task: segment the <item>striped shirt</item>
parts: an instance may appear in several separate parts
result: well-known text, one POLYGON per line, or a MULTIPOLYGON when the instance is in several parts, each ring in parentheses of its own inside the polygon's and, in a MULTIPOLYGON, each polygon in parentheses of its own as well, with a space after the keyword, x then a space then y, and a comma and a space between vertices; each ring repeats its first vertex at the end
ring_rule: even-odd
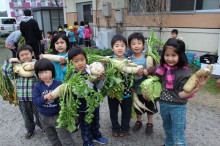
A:
MULTIPOLYGON (((2 71, 4 75, 8 78, 12 80, 16 79, 16 85, 17 97, 19 101, 32 101, 33 95, 33 88, 35 83, 37 83, 37 78, 36 76, 28 78, 20 76, 21 75, 15 74, 13 72, 13 64, 15 63, 11 63, 7 60, 6 60, 3 65, 2 71)), ((30 62, 35 62, 36 60, 34 59, 30 62)))

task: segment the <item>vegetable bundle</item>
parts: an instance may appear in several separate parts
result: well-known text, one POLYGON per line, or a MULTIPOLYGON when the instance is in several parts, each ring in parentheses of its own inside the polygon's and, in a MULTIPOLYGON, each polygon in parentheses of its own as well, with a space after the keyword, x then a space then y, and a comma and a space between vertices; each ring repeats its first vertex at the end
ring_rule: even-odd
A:
POLYGON ((145 95, 155 104, 155 99, 159 97, 160 97, 161 92, 162 88, 160 81, 159 83, 159 78, 156 76, 149 76, 148 79, 144 80, 139 87, 140 92, 145 95))
POLYGON ((18 105, 17 95, 16 90, 10 80, 10 79, 5 77, 2 72, 2 68, 1 66, 0 73, 0 95, 2 96, 3 100, 9 101, 10 104, 15 104, 15 106, 18 105))
POLYGON ((209 65, 205 68, 201 69, 195 73, 195 74, 190 77, 186 83, 183 88, 184 91, 189 93, 192 92, 193 88, 194 90, 198 84, 197 79, 198 81, 198 77, 206 77, 210 78, 211 73, 213 69, 213 65, 211 64, 209 65))

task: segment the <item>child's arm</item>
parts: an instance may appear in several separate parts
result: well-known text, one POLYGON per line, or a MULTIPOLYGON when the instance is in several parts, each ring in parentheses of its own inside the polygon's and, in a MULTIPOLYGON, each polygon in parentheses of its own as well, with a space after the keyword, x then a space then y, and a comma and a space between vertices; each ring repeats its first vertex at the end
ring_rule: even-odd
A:
POLYGON ((41 95, 41 91, 37 85, 39 84, 35 84, 34 88, 33 89, 33 102, 36 106, 40 106, 44 104, 47 99, 44 97, 47 95, 43 96, 41 95))
POLYGON ((145 69, 144 68, 143 73, 145 76, 151 75, 154 75, 156 71, 156 63, 153 59, 153 66, 148 68, 149 69, 145 69))
POLYGON ((206 77, 199 77, 197 81, 198 83, 197 87, 196 88, 191 91, 193 92, 188 93, 184 91, 179 92, 179 94, 178 94, 180 98, 185 98, 189 97, 193 94, 194 94, 200 90, 206 83, 208 80, 208 78, 206 77))

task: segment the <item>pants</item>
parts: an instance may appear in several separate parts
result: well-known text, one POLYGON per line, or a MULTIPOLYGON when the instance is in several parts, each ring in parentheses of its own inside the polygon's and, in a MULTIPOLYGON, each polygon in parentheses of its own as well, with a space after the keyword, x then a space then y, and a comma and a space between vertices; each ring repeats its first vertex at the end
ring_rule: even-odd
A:
POLYGON ((47 117, 43 115, 40 114, 40 120, 42 124, 46 134, 52 146, 74 146, 75 144, 71 136, 71 134, 70 132, 66 130, 66 126, 65 126, 61 128, 56 128, 57 124, 58 125, 56 121, 58 117, 58 115, 53 116, 51 117, 47 117))
POLYGON ((40 53, 43 54, 45 53, 45 44, 41 44, 40 47, 40 53))
POLYGON ((76 42, 70 42, 70 48, 73 48, 71 47, 76 46, 76 42))
POLYGON ((34 43, 26 43, 29 45, 33 48, 34 52, 35 58, 37 61, 39 59, 40 51, 40 43, 38 42, 34 43))
POLYGON ((12 51, 12 58, 17 58, 17 48, 13 49, 9 49, 12 51))
POLYGON ((77 35, 75 35, 76 44, 79 45, 79 36, 77 35))
POLYGON ((91 43, 90 38, 85 38, 84 42, 85 40, 85 46, 87 47, 91 47, 91 43))
POLYGON ((35 125, 38 125, 41 129, 42 127, 42 126, 39 120, 39 114, 37 108, 33 103, 32 101, 19 101, 19 108, 22 114, 24 121, 25 127, 27 130, 27 131, 31 132, 32 130, 32 133, 35 129, 35 125), (36 124, 34 121, 34 115, 35 116, 36 124))
POLYGON ((165 133, 166 136, 165 143, 166 146, 187 146, 185 135, 184 130, 185 132, 186 124, 186 111, 187 107, 185 103, 185 105, 175 105, 169 104, 162 102, 160 102, 160 107, 161 115, 163 122, 163 126, 165 133))
POLYGON ((83 38, 78 38, 78 45, 80 45, 84 44, 84 42, 83 38))
POLYGON ((112 130, 120 130, 120 129, 124 131, 128 131, 129 130, 129 126, 131 115, 132 98, 131 97, 125 98, 123 99, 121 103, 115 98, 111 99, 113 98, 108 97, 108 101, 110 113, 110 117, 112 124, 112 130), (121 118, 121 127, 118 121, 118 117, 119 105, 120 105, 122 113, 121 118))
POLYGON ((91 123, 89 124, 85 121, 85 117, 87 113, 85 112, 79 112, 79 118, 81 131, 81 135, 83 140, 83 146, 85 146, 92 143, 93 139, 97 139, 101 137, 101 134, 99 130, 100 126, 99 121, 99 108, 100 107, 96 108, 93 114, 94 114, 94 116, 91 123))

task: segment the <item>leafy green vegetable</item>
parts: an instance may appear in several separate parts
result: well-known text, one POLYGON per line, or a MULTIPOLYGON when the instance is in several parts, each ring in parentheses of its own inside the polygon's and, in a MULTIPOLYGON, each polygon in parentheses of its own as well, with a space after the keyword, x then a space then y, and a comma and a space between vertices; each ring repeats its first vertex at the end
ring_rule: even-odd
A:
POLYGON ((148 79, 144 80, 139 87, 140 92, 143 94, 145 94, 155 105, 155 98, 156 100, 159 96, 160 97, 161 92, 162 88, 160 81, 159 83, 159 78, 156 76, 149 76, 148 79))

